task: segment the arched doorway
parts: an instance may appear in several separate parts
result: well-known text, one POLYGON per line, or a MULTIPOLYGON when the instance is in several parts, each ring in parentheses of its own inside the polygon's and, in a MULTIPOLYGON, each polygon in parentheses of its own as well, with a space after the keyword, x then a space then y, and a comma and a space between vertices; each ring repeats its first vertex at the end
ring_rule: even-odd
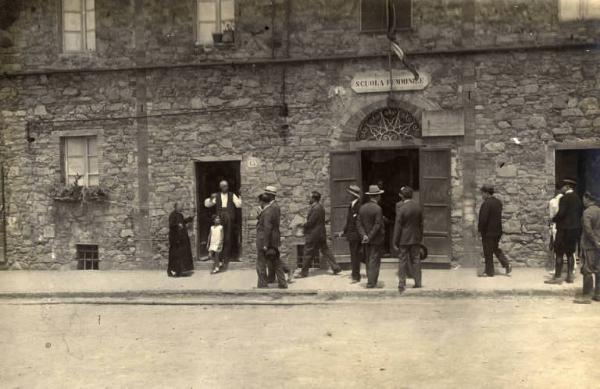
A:
POLYGON ((431 256, 430 261, 443 266, 449 265, 451 256, 450 221, 450 150, 446 148, 435 148, 424 145, 419 120, 410 112, 398 107, 385 106, 374 110, 367 114, 357 126, 353 146, 342 151, 332 151, 330 169, 332 216, 333 248, 338 256, 344 256, 348 253, 347 242, 335 236, 335 232, 340 231, 345 223, 350 198, 346 194, 344 189, 350 184, 359 184, 363 189, 373 184, 379 184, 385 191, 381 203, 386 221, 386 257, 395 258, 397 254, 393 250, 392 238, 395 218, 395 207, 399 199, 398 194, 402 186, 411 186, 415 192, 414 200, 419 202, 424 210, 424 243, 428 246, 431 256))

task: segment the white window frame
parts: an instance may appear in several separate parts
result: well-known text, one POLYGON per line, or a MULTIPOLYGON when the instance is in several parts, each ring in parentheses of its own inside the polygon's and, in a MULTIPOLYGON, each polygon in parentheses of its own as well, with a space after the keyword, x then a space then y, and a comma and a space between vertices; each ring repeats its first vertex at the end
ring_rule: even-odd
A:
MULTIPOLYGON (((207 24, 210 22, 204 22, 200 21, 199 13, 200 7, 200 3, 215 3, 215 10, 214 33, 223 33, 222 24, 223 20, 222 15, 222 0, 196 0, 195 5, 196 5, 195 10, 195 38, 196 44, 205 45, 212 45, 212 41, 208 44, 200 41, 200 31, 199 24, 207 24)), ((233 19, 231 23, 232 28, 235 29, 236 0, 233 0, 233 7, 234 8, 233 15, 233 19)))
POLYGON ((63 52, 68 53, 77 53, 94 52, 96 49, 95 6, 95 0, 79 0, 80 4, 80 11, 76 11, 66 10, 65 3, 66 0, 61 0, 62 42, 63 52), (81 22, 81 30, 66 30, 66 18, 67 14, 72 14, 79 15, 81 22), (81 47, 77 50, 70 50, 67 48, 66 39, 67 34, 73 34, 79 32, 81 41, 81 47), (88 17, 91 12, 94 23, 93 28, 88 28, 88 17), (88 2, 92 2, 92 8, 88 8, 88 2))
POLYGON ((76 156, 83 158, 84 167, 83 172, 77 172, 81 177, 78 185, 87 187, 90 186, 89 181, 90 175, 97 177, 98 185, 100 180, 99 157, 99 138, 95 135, 86 135, 82 136, 67 136, 60 138, 63 144, 64 156, 64 180, 67 185, 71 184, 69 180, 69 160, 68 141, 75 139, 85 139, 84 156, 76 156), (89 159, 95 157, 97 161, 98 171, 97 173, 90 174, 89 163, 89 159), (92 139, 96 140, 96 154, 91 156, 90 155, 90 140, 92 139))
POLYGON ((581 21, 592 20, 600 20, 600 0, 558 0, 558 17, 561 22, 581 21))

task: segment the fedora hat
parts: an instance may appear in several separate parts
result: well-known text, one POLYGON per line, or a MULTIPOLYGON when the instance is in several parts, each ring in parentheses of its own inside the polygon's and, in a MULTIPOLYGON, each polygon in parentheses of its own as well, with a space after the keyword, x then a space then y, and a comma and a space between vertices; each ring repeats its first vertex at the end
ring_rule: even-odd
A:
POLYGON ((360 192, 360 188, 356 185, 350 185, 346 190, 347 192, 356 197, 360 197, 361 196, 360 192))
POLYGON ((493 186, 489 184, 485 184, 481 186, 480 191, 486 193, 493 195, 495 191, 494 186, 493 186))
POLYGON ((577 185, 577 181, 573 179, 569 178, 562 180, 564 186, 566 184, 570 185, 575 186, 577 185))
POLYGON ((277 195, 277 191, 276 187, 272 186, 266 186, 264 192, 264 193, 269 194, 276 196, 277 195))
POLYGON ((385 192, 382 190, 377 186, 379 185, 370 185, 369 188, 368 192, 365 193, 368 195, 379 195, 385 192))

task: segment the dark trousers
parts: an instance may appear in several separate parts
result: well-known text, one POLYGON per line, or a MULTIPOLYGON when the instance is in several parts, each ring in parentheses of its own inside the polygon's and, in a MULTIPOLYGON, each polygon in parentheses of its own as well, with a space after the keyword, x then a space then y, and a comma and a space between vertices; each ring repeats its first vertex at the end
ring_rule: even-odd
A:
POLYGON ((216 269, 218 269, 220 264, 220 253, 215 251, 209 251, 209 259, 213 261, 213 270, 216 269))
POLYGON ((232 257, 233 251, 233 246, 236 245, 234 232, 236 231, 235 220, 235 210, 226 209, 222 209, 219 215, 221 218, 221 223, 223 227, 223 247, 219 257, 221 260, 223 269, 227 269, 229 262, 232 257))
POLYGON ((489 276, 494 276, 495 272, 493 258, 494 254, 496 256, 503 267, 507 269, 509 262, 502 250, 499 247, 500 236, 482 236, 482 241, 483 251, 485 262, 485 273, 489 276))
POLYGON ((281 259, 278 257, 270 261, 266 258, 264 249, 258 249, 257 256, 256 268, 258 277, 257 288, 268 288, 268 279, 267 270, 268 262, 273 262, 273 271, 275 275, 277 280, 278 286, 282 287, 286 287, 287 285, 282 265, 281 259))
POLYGON ((574 254, 576 250, 581 231, 578 229, 571 229, 567 230, 557 230, 555 249, 556 255, 555 274, 555 278, 561 278, 565 254, 567 258, 567 278, 571 278, 573 276, 575 260, 574 254))
POLYGON ((407 273, 413 276, 415 282, 415 286, 420 287, 421 285, 421 270, 420 249, 420 245, 417 244, 413 245, 403 245, 399 247, 399 268, 398 273, 399 281, 398 288, 405 288, 406 284, 407 273))
POLYGON ((360 281, 361 277, 360 272, 361 267, 361 263, 363 260, 363 253, 360 240, 348 240, 349 246, 351 260, 352 274, 352 280, 360 281))
POLYGON ((319 251, 321 252, 331 268, 335 272, 339 271, 340 267, 337 263, 333 255, 328 247, 326 240, 311 242, 305 242, 304 251, 303 262, 302 266, 301 273, 304 276, 308 275, 310 265, 313 259, 318 255, 319 251))
POLYGON ((366 266, 367 274, 367 287, 376 287, 377 285, 380 270, 381 258, 384 245, 382 244, 377 245, 373 244, 364 245, 365 250, 365 254, 367 262, 366 266))
POLYGON ((586 249, 583 253, 583 260, 581 270, 583 277, 583 295, 586 296, 592 295, 592 290, 595 297, 600 297, 600 250, 586 249), (595 287, 594 284, 594 277, 595 279, 595 287))
MULTIPOLYGON (((268 283, 274 283, 276 280, 275 263, 276 262, 271 260, 271 261, 267 260, 267 277, 268 283)), ((284 262, 280 260, 282 270, 283 270, 284 274, 289 274, 290 272, 290 268, 284 262)))

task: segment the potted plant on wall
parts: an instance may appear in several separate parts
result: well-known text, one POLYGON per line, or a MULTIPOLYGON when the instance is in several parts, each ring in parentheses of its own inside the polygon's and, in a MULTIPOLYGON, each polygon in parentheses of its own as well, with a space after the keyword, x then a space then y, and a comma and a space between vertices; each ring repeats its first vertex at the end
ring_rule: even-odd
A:
POLYGON ((218 44, 222 43, 223 35, 223 33, 219 32, 213 32, 212 35, 214 44, 218 44))
POLYGON ((53 190, 53 197, 55 201, 66 202, 102 201, 108 199, 108 190, 101 186, 96 186, 86 187, 79 185, 79 181, 82 177, 81 175, 77 174, 72 185, 61 185, 53 190))
POLYGON ((225 43, 230 44, 234 42, 234 31, 232 26, 228 23, 225 29, 222 34, 222 42, 225 43))

